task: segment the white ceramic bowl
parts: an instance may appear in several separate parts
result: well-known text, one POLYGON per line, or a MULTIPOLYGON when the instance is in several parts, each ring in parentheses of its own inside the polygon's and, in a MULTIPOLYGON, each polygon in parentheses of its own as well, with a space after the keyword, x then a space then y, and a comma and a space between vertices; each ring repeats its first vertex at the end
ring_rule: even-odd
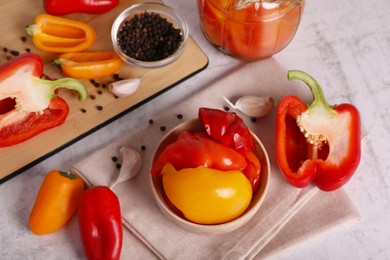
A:
MULTIPOLYGON (((185 230, 199 234, 208 235, 212 235, 230 232, 239 228, 248 222, 255 214, 259 209, 266 195, 267 189, 269 185, 270 173, 270 165, 267 153, 263 145, 256 135, 252 133, 256 146, 255 154, 256 154, 261 164, 261 174, 258 191, 254 193, 250 204, 244 214, 232 221, 220 224, 210 225, 204 225, 191 222, 182 217, 182 216, 173 210, 166 202, 164 198, 164 193, 161 178, 157 178, 149 174, 149 177, 153 194, 157 204, 163 214, 169 219, 185 230)), ((152 163, 154 163, 166 146, 175 141, 180 133, 184 131, 188 131, 192 132, 199 131, 203 131, 202 127, 198 119, 195 119, 179 125, 166 134, 157 147, 152 160, 152 163)))
POLYGON ((131 6, 118 15, 114 22, 112 26, 111 33, 111 37, 114 49, 119 56, 128 64, 143 68, 158 68, 169 64, 175 61, 180 57, 184 50, 189 36, 188 27, 185 21, 178 14, 175 10, 161 3, 147 2, 142 2, 140 3, 131 5, 131 6), (146 61, 138 60, 127 55, 118 44, 118 33, 125 22, 133 18, 137 14, 145 13, 143 12, 155 13, 159 14, 162 18, 166 18, 168 22, 172 24, 174 28, 181 30, 183 40, 180 45, 178 49, 171 55, 163 59, 156 61, 146 61))

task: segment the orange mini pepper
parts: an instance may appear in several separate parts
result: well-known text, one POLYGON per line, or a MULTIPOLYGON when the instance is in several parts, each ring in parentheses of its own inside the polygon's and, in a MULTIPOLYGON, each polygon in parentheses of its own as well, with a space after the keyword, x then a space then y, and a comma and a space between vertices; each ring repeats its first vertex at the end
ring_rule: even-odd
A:
POLYGON ((27 32, 32 38, 34 45, 41 50, 49 52, 61 53, 82 51, 90 47, 94 42, 96 38, 96 33, 92 27, 83 22, 46 14, 42 14, 37 16, 33 24, 26 27, 27 32))
POLYGON ((77 210, 80 198, 84 189, 84 183, 81 178, 71 173, 53 170, 47 174, 37 195, 36 200, 29 219, 29 225, 32 232, 37 235, 42 235, 52 233, 58 230, 66 224, 77 210))
POLYGON ((98 51, 96 52, 79 52, 65 53, 60 55, 53 63, 59 67, 65 76, 80 79, 91 79, 98 78, 111 75, 115 73, 122 65, 122 61, 118 55, 114 52, 110 51, 98 51))

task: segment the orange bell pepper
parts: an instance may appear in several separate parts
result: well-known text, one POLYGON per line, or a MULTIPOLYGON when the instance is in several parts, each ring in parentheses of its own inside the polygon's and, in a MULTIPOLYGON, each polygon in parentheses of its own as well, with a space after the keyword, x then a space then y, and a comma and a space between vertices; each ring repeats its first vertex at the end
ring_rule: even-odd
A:
POLYGON ((80 198, 84 190, 84 183, 81 178, 71 173, 53 170, 47 174, 37 195, 35 203, 30 215, 29 225, 32 232, 37 235, 42 235, 52 233, 58 230, 68 222, 78 208, 80 198))
POLYGON ((96 33, 92 27, 83 22, 46 14, 42 14, 37 16, 33 24, 26 27, 27 32, 32 38, 34 45, 41 50, 49 52, 61 53, 82 51, 90 47, 94 42, 96 38, 96 33))
POLYGON ((53 63, 59 67, 65 76, 80 79, 91 79, 98 78, 111 75, 115 73, 122 65, 122 61, 118 55, 114 52, 107 51, 103 52, 79 52, 65 53, 60 55, 53 63))

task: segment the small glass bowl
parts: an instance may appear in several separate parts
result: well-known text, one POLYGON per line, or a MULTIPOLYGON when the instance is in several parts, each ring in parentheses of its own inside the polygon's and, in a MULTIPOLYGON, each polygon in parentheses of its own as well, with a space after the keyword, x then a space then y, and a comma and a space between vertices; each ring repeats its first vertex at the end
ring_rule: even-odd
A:
POLYGON ((117 16, 112 26, 111 33, 111 37, 113 44, 114 49, 119 56, 128 64, 143 68, 158 68, 169 64, 173 62, 179 58, 183 52, 185 48, 188 39, 189 33, 187 23, 180 17, 176 11, 169 7, 165 5, 160 3, 146 2, 135 4, 132 5, 117 16), (172 23, 173 27, 181 30, 183 40, 180 44, 179 48, 171 55, 161 60, 153 61, 144 61, 135 59, 125 54, 121 48, 118 43, 118 39, 117 35, 120 29, 125 22, 133 18, 136 14, 140 14, 145 12, 152 13, 158 13, 161 17, 166 18, 168 22, 172 23))

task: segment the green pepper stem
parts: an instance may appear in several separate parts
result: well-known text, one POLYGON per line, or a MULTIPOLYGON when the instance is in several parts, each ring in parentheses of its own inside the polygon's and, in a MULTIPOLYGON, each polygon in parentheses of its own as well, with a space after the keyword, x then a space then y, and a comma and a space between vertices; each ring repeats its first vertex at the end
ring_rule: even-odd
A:
POLYGON ((29 36, 33 36, 35 33, 37 29, 35 24, 30 24, 32 25, 29 25, 25 27, 26 31, 29 36))
POLYGON ((65 177, 70 179, 71 180, 77 179, 77 176, 74 174, 70 172, 60 171, 58 171, 59 174, 65 177))
POLYGON ((302 71, 298 70, 289 70, 288 73, 288 79, 290 80, 297 79, 303 81, 310 89, 312 93, 313 97, 313 101, 308 110, 312 107, 322 106, 327 110, 333 110, 332 106, 329 105, 326 100, 323 91, 321 87, 315 79, 308 74, 302 71))
POLYGON ((88 96, 87 90, 84 84, 82 83, 78 80, 71 78, 63 78, 55 80, 49 80, 42 78, 38 78, 40 79, 35 79, 40 83, 37 83, 47 88, 49 90, 47 90, 50 95, 55 96, 55 90, 59 88, 64 88, 77 91, 79 95, 78 98, 81 101, 86 100, 88 96))

